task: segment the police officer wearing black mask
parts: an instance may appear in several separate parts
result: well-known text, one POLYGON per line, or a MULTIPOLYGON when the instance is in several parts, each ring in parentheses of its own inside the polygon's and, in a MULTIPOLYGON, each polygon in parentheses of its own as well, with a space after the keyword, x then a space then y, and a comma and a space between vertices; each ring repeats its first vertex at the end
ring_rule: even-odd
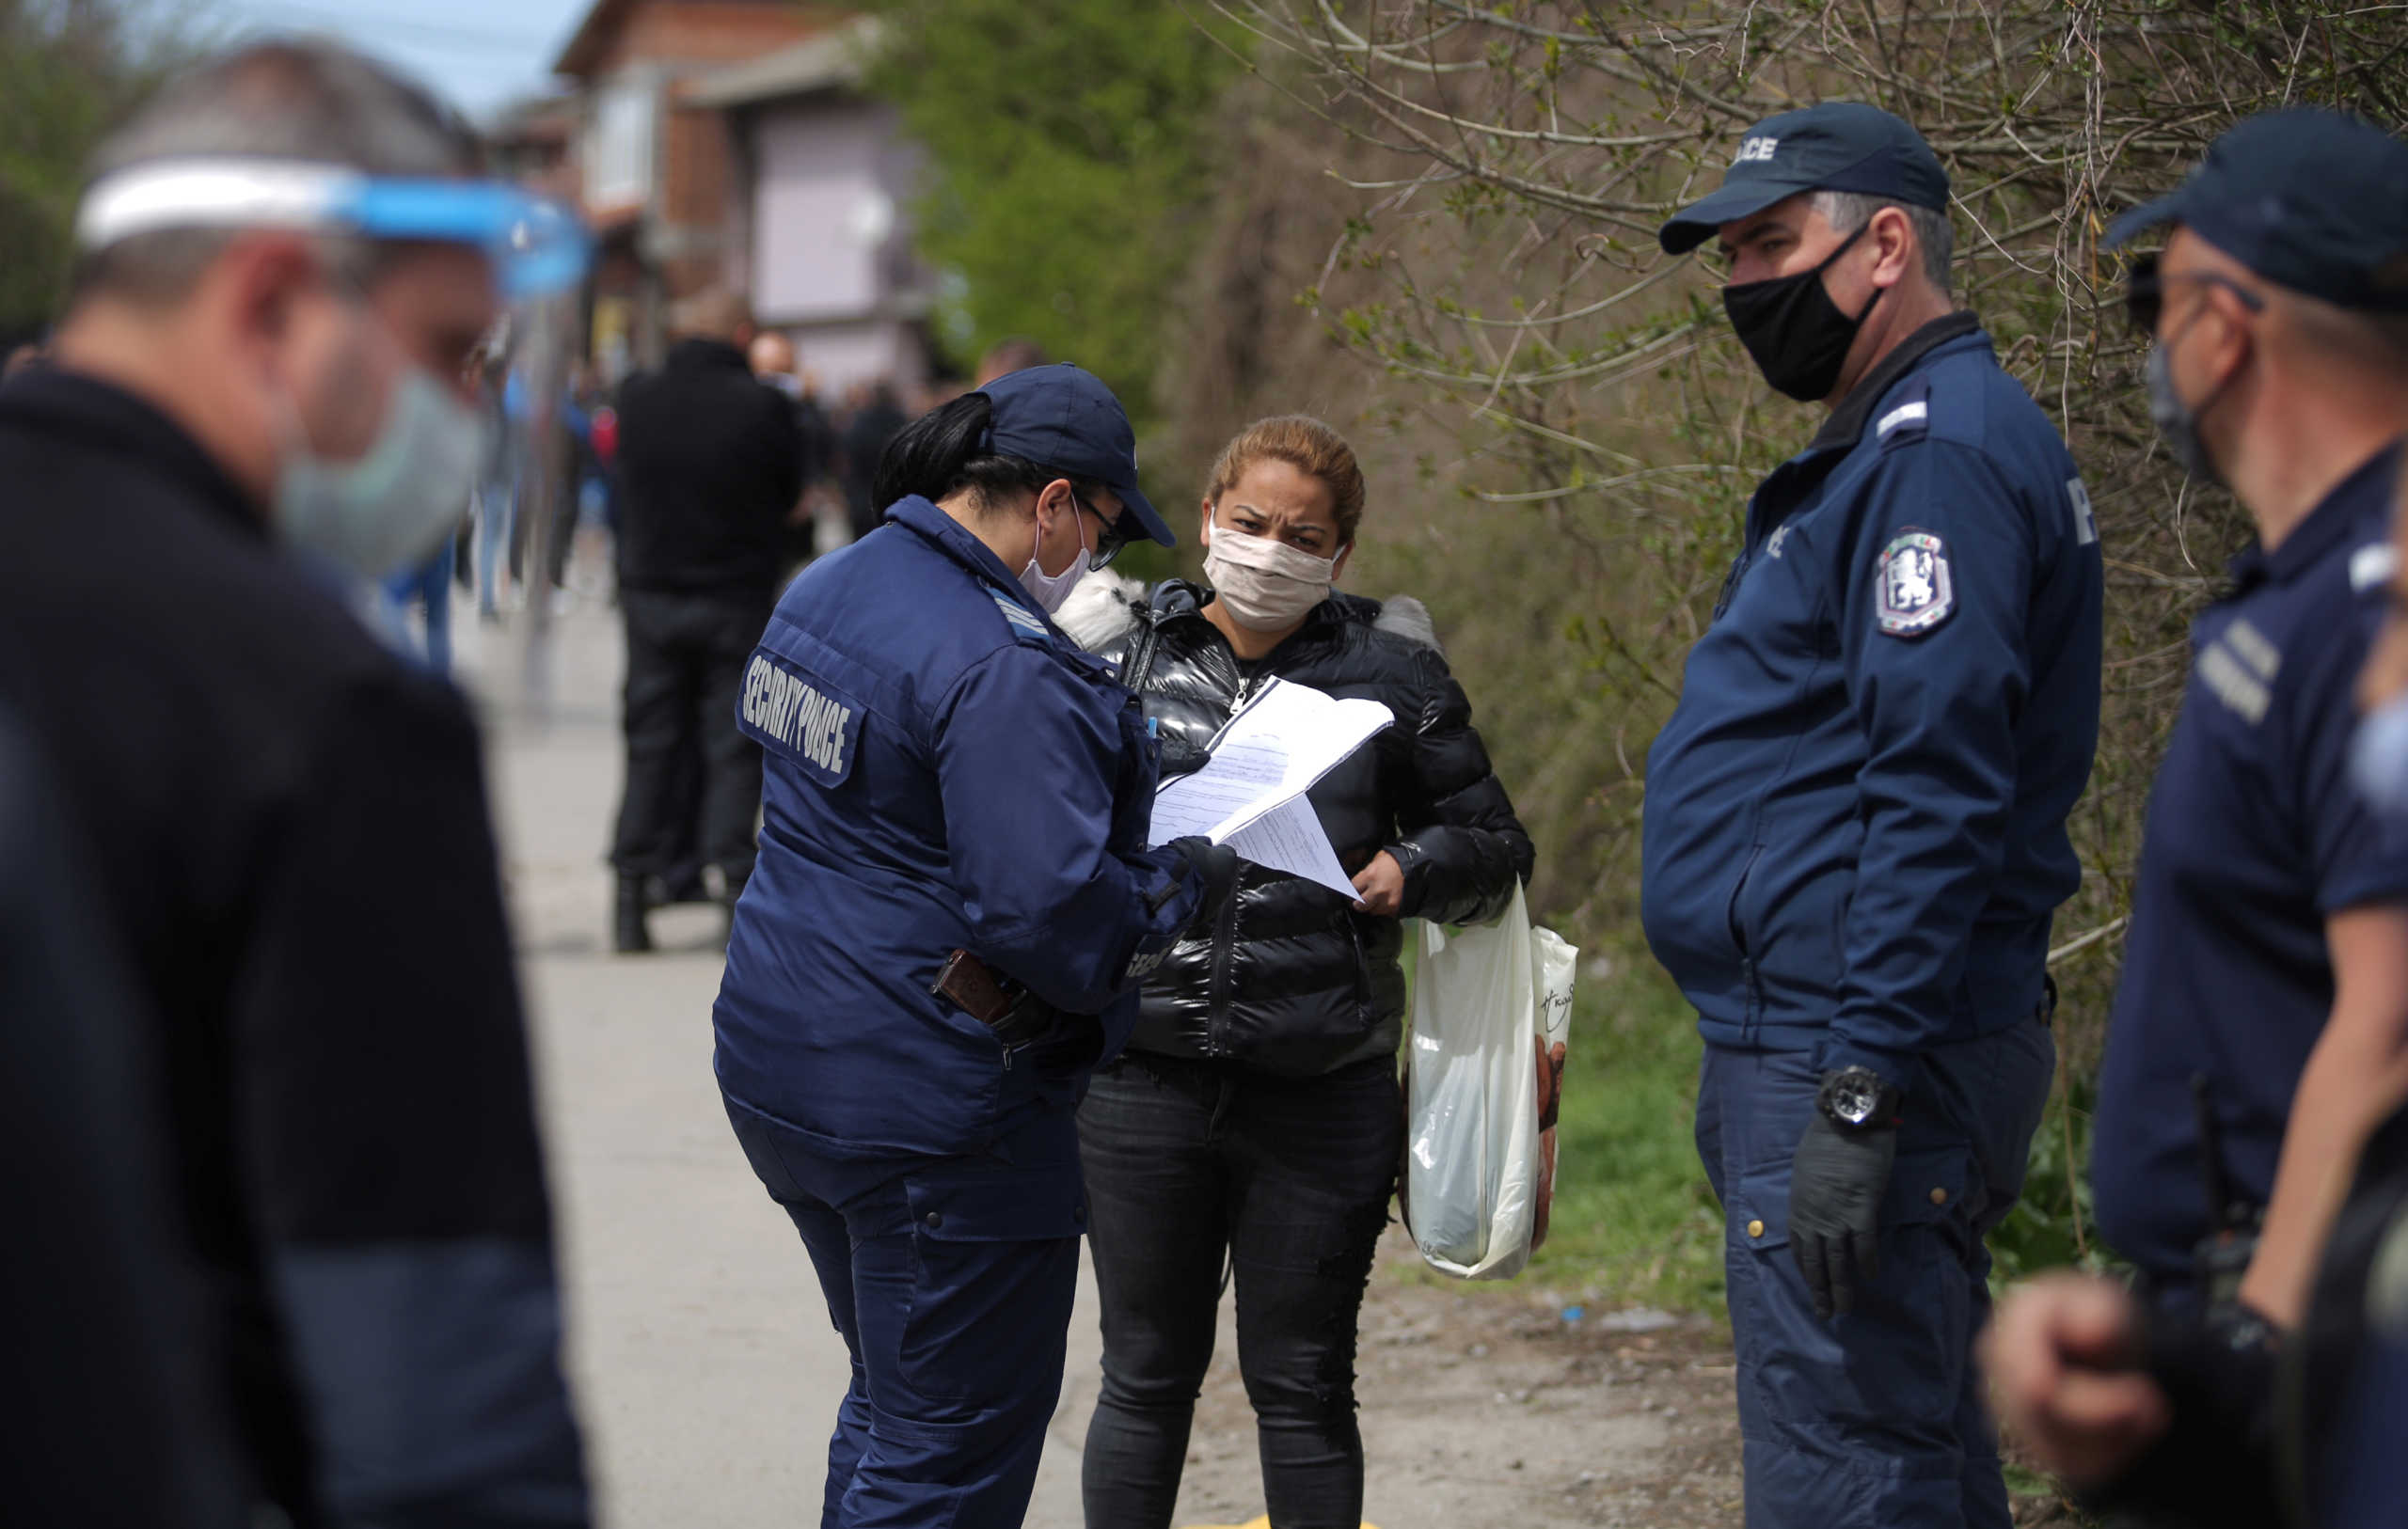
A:
POLYGON ((1696 1122, 1701 1157, 1725 1207, 1729 1303, 1738 1356, 1749 1521, 1759 1529, 1945 1523, 2001 1529, 2009 1521, 2001 1471, 1969 1351, 1988 1307, 1985 1237, 2015 1203, 2054 1068, 2043 970, 2053 911, 2080 881, 2065 819, 2086 783, 2098 726, 2102 565, 2085 494, 2056 431, 1948 296, 1948 178, 1907 123, 1865 104, 1824 104, 1777 116, 1748 130, 1722 187, 1667 224, 1661 243, 1674 254, 1717 238, 1730 271, 1723 300, 1735 330, 1775 388, 1830 411, 1814 441, 1759 485, 1713 624, 1690 655, 1680 705, 1649 753, 1642 908, 1651 947, 1699 1011, 1705 1048, 1696 1122))

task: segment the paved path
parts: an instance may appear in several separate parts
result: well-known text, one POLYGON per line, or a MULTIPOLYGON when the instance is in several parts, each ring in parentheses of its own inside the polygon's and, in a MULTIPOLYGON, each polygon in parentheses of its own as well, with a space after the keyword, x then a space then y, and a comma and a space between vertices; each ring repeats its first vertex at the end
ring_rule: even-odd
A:
MULTIPOLYGON (((655 914, 659 954, 619 958, 608 951, 609 875, 601 860, 620 783, 616 699, 621 659, 615 615, 591 610, 557 623, 548 721, 539 726, 523 698, 521 628, 460 631, 463 672, 488 705, 491 770, 539 1051, 539 1077, 568 1279, 574 1379, 609 1523, 619 1529, 788 1529, 816 1522, 825 1443, 848 1369, 806 1257, 789 1223, 763 1193, 730 1134, 710 1073, 709 1007, 720 978, 717 916, 699 908, 655 914)), ((1029 1521, 1033 1529, 1077 1529, 1077 1446, 1099 1358, 1091 1289, 1082 1287, 1064 1397, 1029 1521)))
MULTIPOLYGON (((848 1369, 800 1241, 754 1180, 729 1131, 710 1072, 709 1008, 720 978, 717 916, 702 908, 655 914, 656 954, 621 958, 607 953, 610 878, 601 859, 619 788, 617 622, 610 612, 587 611, 560 623, 543 723, 524 701, 518 633, 474 626, 459 634, 464 670, 486 704, 497 809, 536 1030, 539 1077, 567 1272, 573 1375, 608 1524, 616 1529, 794 1529, 816 1523, 826 1440, 848 1369)), ((1696 1356, 1694 1337, 1656 1355, 1655 1339, 1566 1332, 1546 1292, 1475 1294, 1382 1278, 1364 1315, 1363 1424, 1372 1465, 1367 1513, 1386 1529, 1442 1529, 1510 1521, 1534 1529, 1605 1523, 1645 1529, 1704 1529, 1736 1521, 1726 1349, 1696 1356), (1675 1400, 1691 1419, 1672 1428, 1675 1400)), ((1196 1422, 1177 1524, 1240 1524, 1261 1511, 1252 1424, 1236 1373, 1229 1303, 1196 1422)), ((1027 1523, 1034 1529, 1079 1529, 1079 1450, 1101 1362, 1092 1288, 1083 1282, 1065 1384, 1027 1523)), ((1393 1232, 1391 1258, 1413 1262, 1393 1232)))

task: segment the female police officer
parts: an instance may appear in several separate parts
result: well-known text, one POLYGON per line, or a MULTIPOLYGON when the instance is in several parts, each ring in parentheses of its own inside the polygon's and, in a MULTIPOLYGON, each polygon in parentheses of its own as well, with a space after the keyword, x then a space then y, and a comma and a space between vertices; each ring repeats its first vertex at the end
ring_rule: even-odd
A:
POLYGON ((1157 762, 1135 701, 1050 621, 1078 577, 1138 533, 1170 545, 1174 536, 1137 489, 1132 429, 1113 394, 1079 368, 1058 364, 1011 374, 911 424, 886 450, 876 490, 887 521, 852 548, 816 562, 789 587, 747 670, 737 720, 765 749, 765 820, 757 867, 737 908, 715 1020, 718 1075, 738 1139, 760 1177, 800 1231, 854 1365, 830 1452, 824 1525, 943 1522, 971 1529, 1020 1523, 1059 1385, 1085 1209, 1072 1113, 1090 1068, 1118 1049, 1135 1017, 1135 987, 1232 869, 1226 849, 1145 847, 1157 762))

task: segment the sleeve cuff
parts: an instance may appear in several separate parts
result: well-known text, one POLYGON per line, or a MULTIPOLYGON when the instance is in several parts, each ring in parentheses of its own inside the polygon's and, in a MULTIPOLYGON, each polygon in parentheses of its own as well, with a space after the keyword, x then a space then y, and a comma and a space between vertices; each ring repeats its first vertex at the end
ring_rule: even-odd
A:
POLYGON ((1915 1059, 1912 1054, 1864 1046, 1835 1037, 1825 1052, 1821 1066, 1826 1072, 1863 1066, 1911 1099, 1915 1059))

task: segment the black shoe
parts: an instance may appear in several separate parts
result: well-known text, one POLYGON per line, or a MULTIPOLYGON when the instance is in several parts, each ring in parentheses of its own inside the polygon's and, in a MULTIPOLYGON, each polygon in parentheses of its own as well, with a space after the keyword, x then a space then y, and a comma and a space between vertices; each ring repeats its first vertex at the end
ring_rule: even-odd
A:
POLYGON ((614 949, 619 954, 651 952, 654 948, 645 922, 648 906, 645 877, 622 874, 618 878, 614 932, 614 949))

